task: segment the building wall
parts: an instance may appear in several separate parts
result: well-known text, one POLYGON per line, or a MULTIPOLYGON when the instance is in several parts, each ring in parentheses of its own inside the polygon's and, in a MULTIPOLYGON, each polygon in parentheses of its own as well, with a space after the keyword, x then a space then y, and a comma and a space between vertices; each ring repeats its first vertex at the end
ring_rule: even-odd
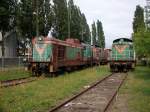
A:
POLYGON ((16 33, 12 32, 14 33, 10 33, 12 34, 10 35, 4 40, 4 44, 5 52, 4 51, 5 57, 10 58, 18 56, 17 55, 17 49, 16 51, 17 47, 17 42, 16 33))
MULTIPOLYGON (((6 37, 5 35, 3 40, 4 44, 4 57, 7 58, 12 58, 17 57, 17 49, 16 51, 17 47, 17 39, 16 34, 17 33, 13 32, 8 33, 10 32, 6 33, 6 37)), ((2 56, 2 46, 0 43, 0 59, 2 56)))

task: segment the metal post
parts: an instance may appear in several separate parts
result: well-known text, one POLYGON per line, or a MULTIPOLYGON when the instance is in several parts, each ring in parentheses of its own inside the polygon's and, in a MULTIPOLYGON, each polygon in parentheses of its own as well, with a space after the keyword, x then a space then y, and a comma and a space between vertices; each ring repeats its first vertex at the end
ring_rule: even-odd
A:
POLYGON ((82 42, 83 40, 83 25, 81 25, 82 27, 82 42))
POLYGON ((71 9, 69 5, 69 0, 68 2, 68 38, 70 38, 70 25, 71 13, 71 9))
POLYGON ((20 67, 20 55, 19 58, 19 64, 18 62, 19 65, 19 69, 20 67))
POLYGON ((2 56, 2 72, 4 69, 4 56, 2 56))
POLYGON ((91 45, 93 45, 93 37, 92 32, 90 32, 91 36, 91 45))
POLYGON ((130 51, 129 49, 129 51, 129 60, 131 60, 130 54, 131 56, 130 51))
POLYGON ((36 0, 36 35, 38 38, 39 34, 39 26, 38 13, 38 0, 36 0))

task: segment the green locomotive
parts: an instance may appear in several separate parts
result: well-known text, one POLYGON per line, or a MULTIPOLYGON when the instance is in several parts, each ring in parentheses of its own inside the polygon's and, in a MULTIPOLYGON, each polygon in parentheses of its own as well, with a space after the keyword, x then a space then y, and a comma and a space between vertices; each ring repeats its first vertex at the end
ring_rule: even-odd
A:
POLYGON ((135 53, 133 45, 133 41, 129 39, 125 38, 120 38, 118 39, 117 39, 113 41, 111 54, 109 62, 110 68, 112 72, 124 71, 125 72, 131 69, 134 69, 135 65, 135 53))

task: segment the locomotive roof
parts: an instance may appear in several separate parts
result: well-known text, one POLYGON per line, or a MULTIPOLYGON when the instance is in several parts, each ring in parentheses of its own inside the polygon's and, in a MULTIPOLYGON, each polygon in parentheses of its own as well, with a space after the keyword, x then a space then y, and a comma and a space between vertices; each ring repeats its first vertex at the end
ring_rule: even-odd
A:
POLYGON ((59 45, 68 46, 81 48, 84 46, 80 45, 82 44, 78 42, 76 43, 75 41, 75 43, 71 41, 65 41, 54 38, 48 38, 46 37, 44 38, 44 37, 39 40, 39 38, 34 38, 32 39, 32 43, 35 43, 35 41, 40 41, 46 43, 51 43, 59 45))
POLYGON ((123 42, 134 42, 130 39, 126 38, 119 38, 115 40, 114 39, 113 43, 120 42, 118 41, 123 40, 123 42))

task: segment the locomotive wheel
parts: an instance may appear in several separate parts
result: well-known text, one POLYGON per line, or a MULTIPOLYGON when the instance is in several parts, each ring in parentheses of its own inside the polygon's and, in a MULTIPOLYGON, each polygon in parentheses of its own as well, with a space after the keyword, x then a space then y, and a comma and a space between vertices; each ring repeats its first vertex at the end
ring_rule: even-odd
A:
POLYGON ((37 72, 36 71, 32 71, 32 76, 37 76, 37 72))
POLYGON ((40 70, 32 69, 32 76, 34 76, 38 77, 42 75, 42 72, 40 70))
POLYGON ((35 68, 32 68, 32 76, 36 76, 36 72, 35 68))
POLYGON ((114 72, 118 72, 119 71, 117 65, 114 69, 114 72))
POLYGON ((123 72, 125 72, 126 74, 127 70, 126 68, 125 68, 123 68, 123 72))
POLYGON ((42 75, 42 71, 38 71, 36 76, 38 77, 42 75))

